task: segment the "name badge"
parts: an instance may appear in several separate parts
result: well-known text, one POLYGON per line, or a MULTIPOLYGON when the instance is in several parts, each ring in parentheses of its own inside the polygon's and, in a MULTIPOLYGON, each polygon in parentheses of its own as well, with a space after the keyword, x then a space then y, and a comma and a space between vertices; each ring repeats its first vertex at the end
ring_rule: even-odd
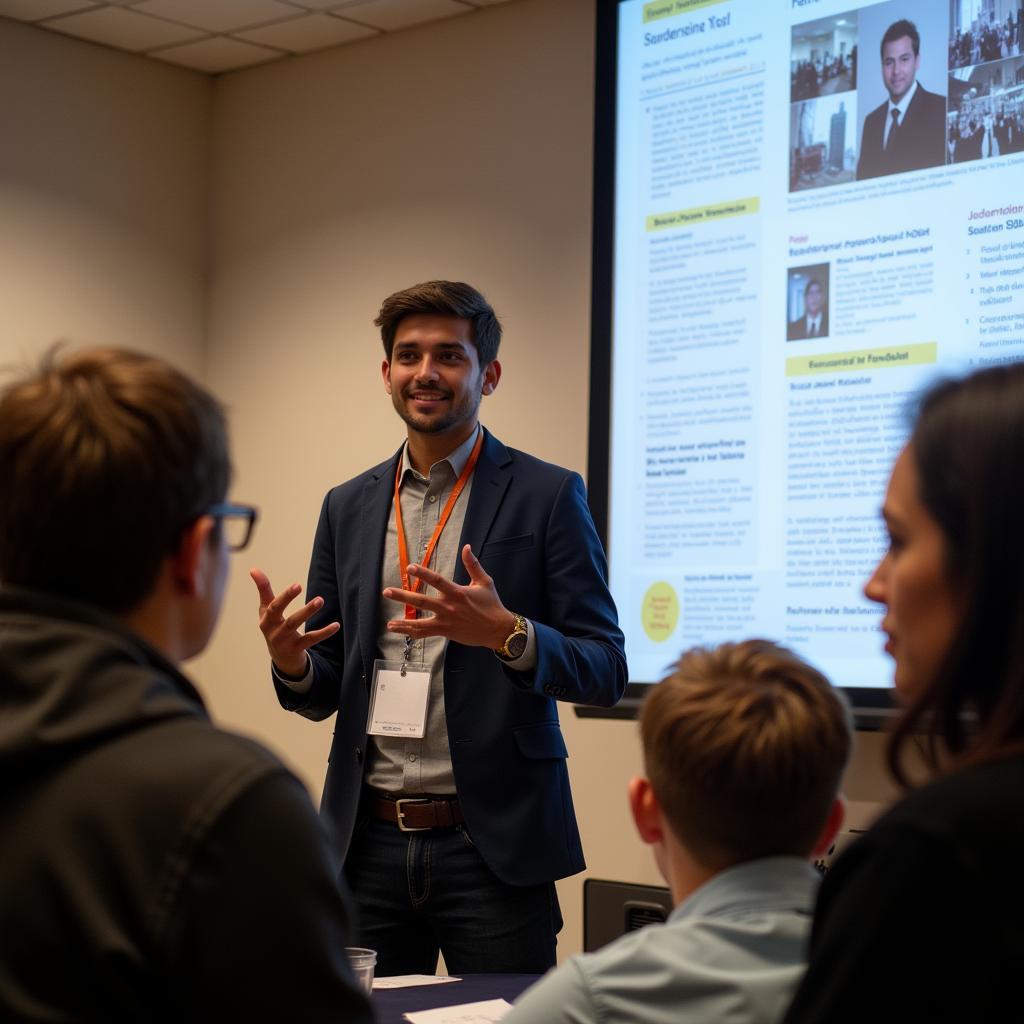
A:
POLYGON ((422 738, 425 733, 427 708, 430 684, 430 672, 413 668, 398 661, 385 661, 378 658, 374 665, 367 733, 371 735, 384 736, 422 738))

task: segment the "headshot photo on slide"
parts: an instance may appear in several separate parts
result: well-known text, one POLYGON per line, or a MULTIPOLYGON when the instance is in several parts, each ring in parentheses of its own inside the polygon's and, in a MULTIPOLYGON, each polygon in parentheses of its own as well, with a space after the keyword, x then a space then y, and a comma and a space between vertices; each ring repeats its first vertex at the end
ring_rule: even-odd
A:
POLYGON ((857 181, 934 167, 946 163, 947 13, 945 5, 928 0, 893 0, 860 10, 858 28, 861 55, 858 82, 857 181))
POLYGON ((829 330, 829 263, 818 264, 789 268, 787 275, 787 342, 828 337, 829 330))

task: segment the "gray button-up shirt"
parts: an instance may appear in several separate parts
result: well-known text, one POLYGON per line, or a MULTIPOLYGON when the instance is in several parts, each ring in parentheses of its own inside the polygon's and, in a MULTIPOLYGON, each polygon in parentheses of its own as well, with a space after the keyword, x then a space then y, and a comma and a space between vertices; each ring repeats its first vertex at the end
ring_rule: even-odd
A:
MULTIPOLYGON (((456 793, 451 760, 444 706, 443 668, 448 641, 443 637, 430 637, 413 642, 409 666, 431 672, 425 733, 420 739, 383 736, 368 736, 368 760, 365 782, 374 789, 402 795, 451 795, 456 793)), ((400 497, 409 561, 422 563, 422 559, 451 491, 468 460, 481 429, 477 428, 469 438, 446 458, 433 464, 425 477, 410 466, 406 449, 402 449, 400 497)), ((429 568, 451 580, 458 564, 461 537, 473 482, 471 475, 437 542, 429 568)), ((402 662, 405 649, 405 635, 386 630, 387 621, 404 616, 404 604, 380 598, 377 657, 389 662, 402 662)), ((395 517, 392 508, 385 539, 380 588, 402 588, 395 517)), ((536 665, 536 641, 532 623, 528 623, 528 648, 509 666, 526 672, 536 665)), ((301 694, 312 686, 312 668, 301 681, 293 681, 275 673, 284 683, 301 694)), ((429 586, 423 592, 435 593, 429 586)))

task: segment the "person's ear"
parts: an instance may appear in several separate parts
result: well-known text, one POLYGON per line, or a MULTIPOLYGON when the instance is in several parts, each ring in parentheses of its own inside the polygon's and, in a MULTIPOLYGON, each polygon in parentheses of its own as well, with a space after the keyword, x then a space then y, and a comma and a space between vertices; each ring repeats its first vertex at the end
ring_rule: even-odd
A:
POLYGON ((839 831, 845 817, 845 802, 841 796, 837 796, 832 805, 824 826, 812 851, 812 857, 822 857, 829 849, 839 831))
POLYGON ((491 395, 497 387, 500 379, 502 370, 500 362, 495 359, 490 362, 484 369, 482 389, 482 395, 491 395))
POLYGON ((207 568, 209 564, 210 541, 215 522, 211 516, 201 516, 186 528, 172 557, 172 577, 180 592, 188 596, 195 596, 202 593, 206 585, 207 568))
POLYGON ((392 395, 392 388, 390 374, 390 362, 386 358, 382 363, 381 369, 382 377, 384 384, 385 390, 388 395, 392 395))
POLYGON ((665 838, 661 810, 649 779, 645 777, 635 777, 629 782, 628 789, 629 803, 636 829, 642 841, 648 844, 658 844, 665 838))

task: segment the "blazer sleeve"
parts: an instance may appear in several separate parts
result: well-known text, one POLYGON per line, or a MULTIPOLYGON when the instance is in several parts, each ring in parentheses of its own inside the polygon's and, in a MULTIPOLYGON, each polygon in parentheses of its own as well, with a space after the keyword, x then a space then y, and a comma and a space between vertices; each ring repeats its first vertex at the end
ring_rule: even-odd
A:
MULTIPOLYGON (((339 709, 345 649, 344 627, 308 651, 313 671, 312 687, 305 693, 298 693, 272 674, 272 680, 279 700, 284 708, 315 721, 324 720, 339 709)), ((306 589, 307 600, 320 595, 324 602, 322 608, 307 622, 307 630, 311 631, 335 621, 341 621, 341 601, 337 574, 334 531, 331 524, 330 491, 323 502, 314 540, 306 589)))
POLYGON ((506 672, 516 684, 548 697, 597 706, 612 706, 622 697, 628 678, 624 647, 624 638, 618 624, 615 606, 608 588, 605 556, 588 508, 582 478, 575 472, 566 476, 553 501, 545 530, 545 573, 542 582, 545 612, 542 622, 532 618, 537 641, 537 663, 532 671, 518 674, 504 665, 506 672))

